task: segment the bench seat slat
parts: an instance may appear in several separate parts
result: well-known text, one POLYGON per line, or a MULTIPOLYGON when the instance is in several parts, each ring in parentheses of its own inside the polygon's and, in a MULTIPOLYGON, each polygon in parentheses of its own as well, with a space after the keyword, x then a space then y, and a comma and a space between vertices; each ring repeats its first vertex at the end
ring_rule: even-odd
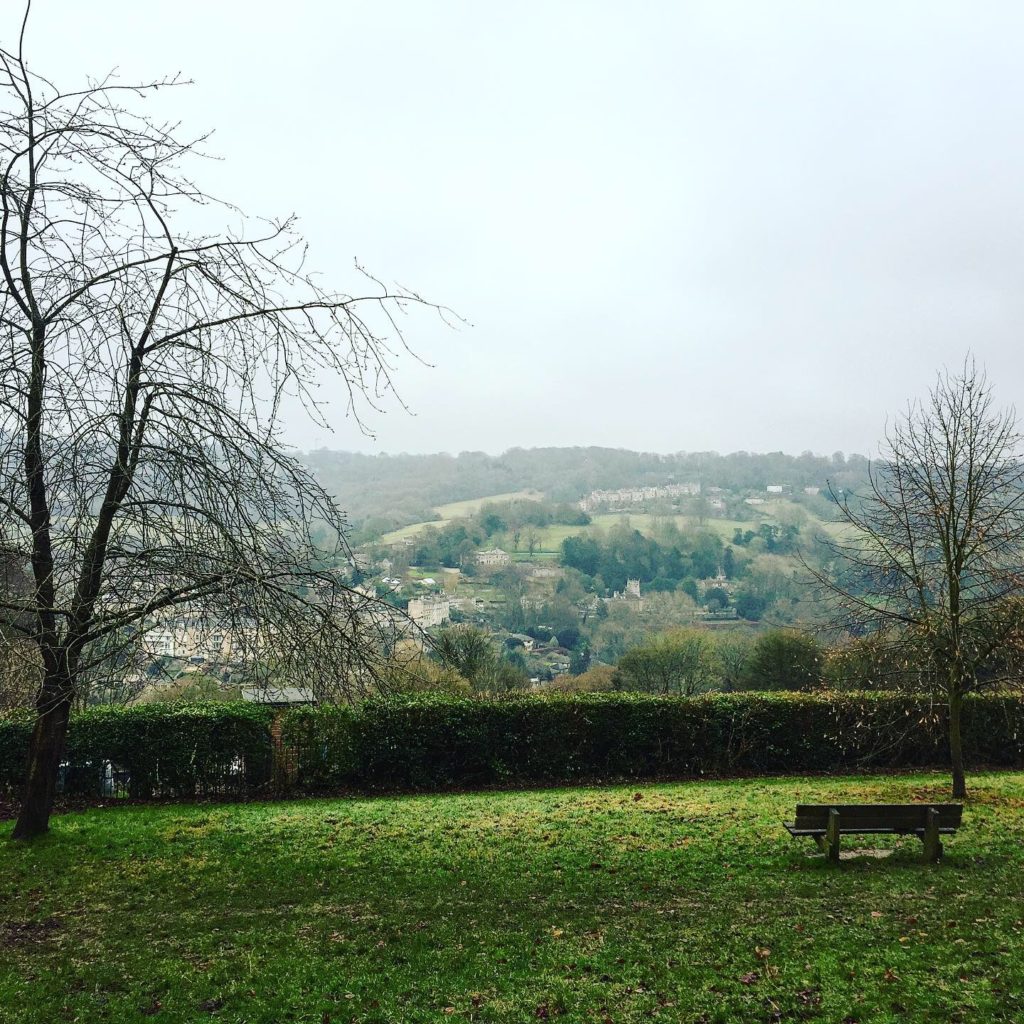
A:
MULTIPOLYGON (((860 820, 851 820, 840 815, 840 826, 843 830, 870 828, 920 829, 925 827, 926 821, 921 818, 911 818, 891 819, 883 817, 864 818, 860 820)), ((795 827, 806 829, 823 830, 828 824, 818 819, 796 819, 794 823, 795 827)), ((959 828, 958 824, 943 820, 939 817, 938 822, 940 828, 959 828)))
MULTIPOLYGON (((840 821, 840 834, 923 834, 925 830, 921 827, 908 828, 904 830, 890 827, 855 827, 845 828, 840 821)), ((812 836, 825 835, 827 830, 823 828, 799 828, 793 823, 784 823, 784 826, 792 836, 812 836)), ((950 826, 940 826, 938 830, 940 834, 954 835, 958 828, 950 826)))

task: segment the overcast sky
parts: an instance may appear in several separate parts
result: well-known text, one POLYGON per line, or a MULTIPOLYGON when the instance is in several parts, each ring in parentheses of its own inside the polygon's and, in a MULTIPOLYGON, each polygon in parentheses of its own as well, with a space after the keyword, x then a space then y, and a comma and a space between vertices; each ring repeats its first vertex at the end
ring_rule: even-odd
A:
MULTIPOLYGON (((406 358, 395 377, 411 416, 395 406, 368 419, 377 439, 362 437, 339 403, 331 435, 294 419, 289 436, 298 446, 397 452, 500 450, 513 446, 596 444, 645 450, 874 451, 888 415, 926 390, 940 365, 959 364, 969 349, 987 366, 1002 403, 1019 403, 1024 352, 1024 4, 921 2, 519 2, 432 0, 176 0, 171 5, 122 0, 35 0, 27 51, 35 67, 67 86, 118 65, 124 79, 181 71, 197 83, 174 100, 188 130, 216 130, 208 149, 224 159, 199 170, 210 188, 256 214, 298 213, 314 265, 340 287, 356 287, 352 261, 456 309, 473 325, 449 331, 427 315, 409 318, 407 340, 429 368, 406 358)), ((2 24, 8 41, 14 0, 5 0, 2 24)))

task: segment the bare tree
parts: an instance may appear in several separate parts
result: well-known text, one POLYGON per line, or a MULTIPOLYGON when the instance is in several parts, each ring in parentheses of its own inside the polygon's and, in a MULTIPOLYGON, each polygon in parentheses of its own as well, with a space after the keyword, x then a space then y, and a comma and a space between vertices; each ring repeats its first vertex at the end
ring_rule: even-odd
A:
POLYGON ((532 558, 539 546, 541 538, 539 532, 532 526, 528 526, 526 532, 526 541, 529 558, 532 558))
POLYGON ((935 691, 946 706, 954 797, 966 796, 961 717, 964 697, 985 687, 1004 686, 1014 677, 1013 666, 1022 641, 1019 600, 1024 584, 1024 462, 1013 410, 997 410, 986 376, 969 360, 959 373, 942 372, 925 402, 913 403, 888 433, 880 462, 870 468, 868 493, 860 500, 833 493, 843 520, 852 528, 846 538, 831 544, 835 558, 831 572, 810 571, 836 602, 839 624, 858 634, 871 633, 891 665, 918 666, 916 671, 901 671, 901 678, 935 691))
POLYGON ((300 401, 311 416, 324 422, 317 385, 334 380, 354 416, 392 390, 393 358, 406 347, 397 319, 421 298, 366 277, 366 295, 348 295, 325 289, 304 269, 305 249, 290 219, 251 230, 238 211, 203 194, 184 171, 202 141, 179 139, 178 128, 139 114, 139 100, 176 79, 125 86, 109 78, 69 92, 30 70, 23 55, 28 9, 16 49, 0 48, 0 337, 7 352, 0 366, 0 546, 20 553, 32 581, 26 595, 0 599, 5 618, 38 652, 43 668, 25 793, 14 835, 28 838, 47 830, 71 707, 91 678, 105 676, 118 653, 140 648, 153 624, 177 614, 230 633, 254 672, 269 681, 299 678, 322 693, 372 686, 393 641, 394 614, 344 581, 349 559, 343 512, 284 444, 280 432, 281 403, 300 401))

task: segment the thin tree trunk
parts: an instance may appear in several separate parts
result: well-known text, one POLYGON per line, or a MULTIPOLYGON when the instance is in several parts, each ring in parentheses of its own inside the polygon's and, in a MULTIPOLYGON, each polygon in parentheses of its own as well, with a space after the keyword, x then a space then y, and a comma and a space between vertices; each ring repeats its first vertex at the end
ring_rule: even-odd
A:
POLYGON ((42 688, 37 704, 38 715, 31 739, 27 780, 21 807, 12 838, 17 839, 31 839, 48 831, 56 793, 56 786, 60 762, 64 749, 72 700, 72 689, 65 678, 50 679, 42 688))
POLYGON ((949 695, 949 714, 948 723, 949 743, 952 773, 952 797, 958 799, 967 797, 961 729, 962 692, 958 686, 951 688, 949 695))

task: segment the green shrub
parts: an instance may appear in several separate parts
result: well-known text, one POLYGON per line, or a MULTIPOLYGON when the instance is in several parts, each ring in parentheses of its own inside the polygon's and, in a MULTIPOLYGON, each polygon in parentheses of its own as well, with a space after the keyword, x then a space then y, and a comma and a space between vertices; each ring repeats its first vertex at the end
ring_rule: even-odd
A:
POLYGON ((714 645, 706 631, 678 629, 651 638, 644 644, 631 648, 618 662, 617 685, 623 689, 643 692, 689 696, 711 689, 714 681, 714 645))
POLYGON ((824 652, 812 636, 790 629, 776 629, 761 634, 755 642, 746 664, 742 680, 744 688, 752 690, 813 690, 820 686, 823 676, 824 652))
POLYGON ((0 719, 0 793, 6 788, 20 786, 27 763, 29 744, 32 728, 31 719, 27 717, 20 717, 13 719, 0 719))

